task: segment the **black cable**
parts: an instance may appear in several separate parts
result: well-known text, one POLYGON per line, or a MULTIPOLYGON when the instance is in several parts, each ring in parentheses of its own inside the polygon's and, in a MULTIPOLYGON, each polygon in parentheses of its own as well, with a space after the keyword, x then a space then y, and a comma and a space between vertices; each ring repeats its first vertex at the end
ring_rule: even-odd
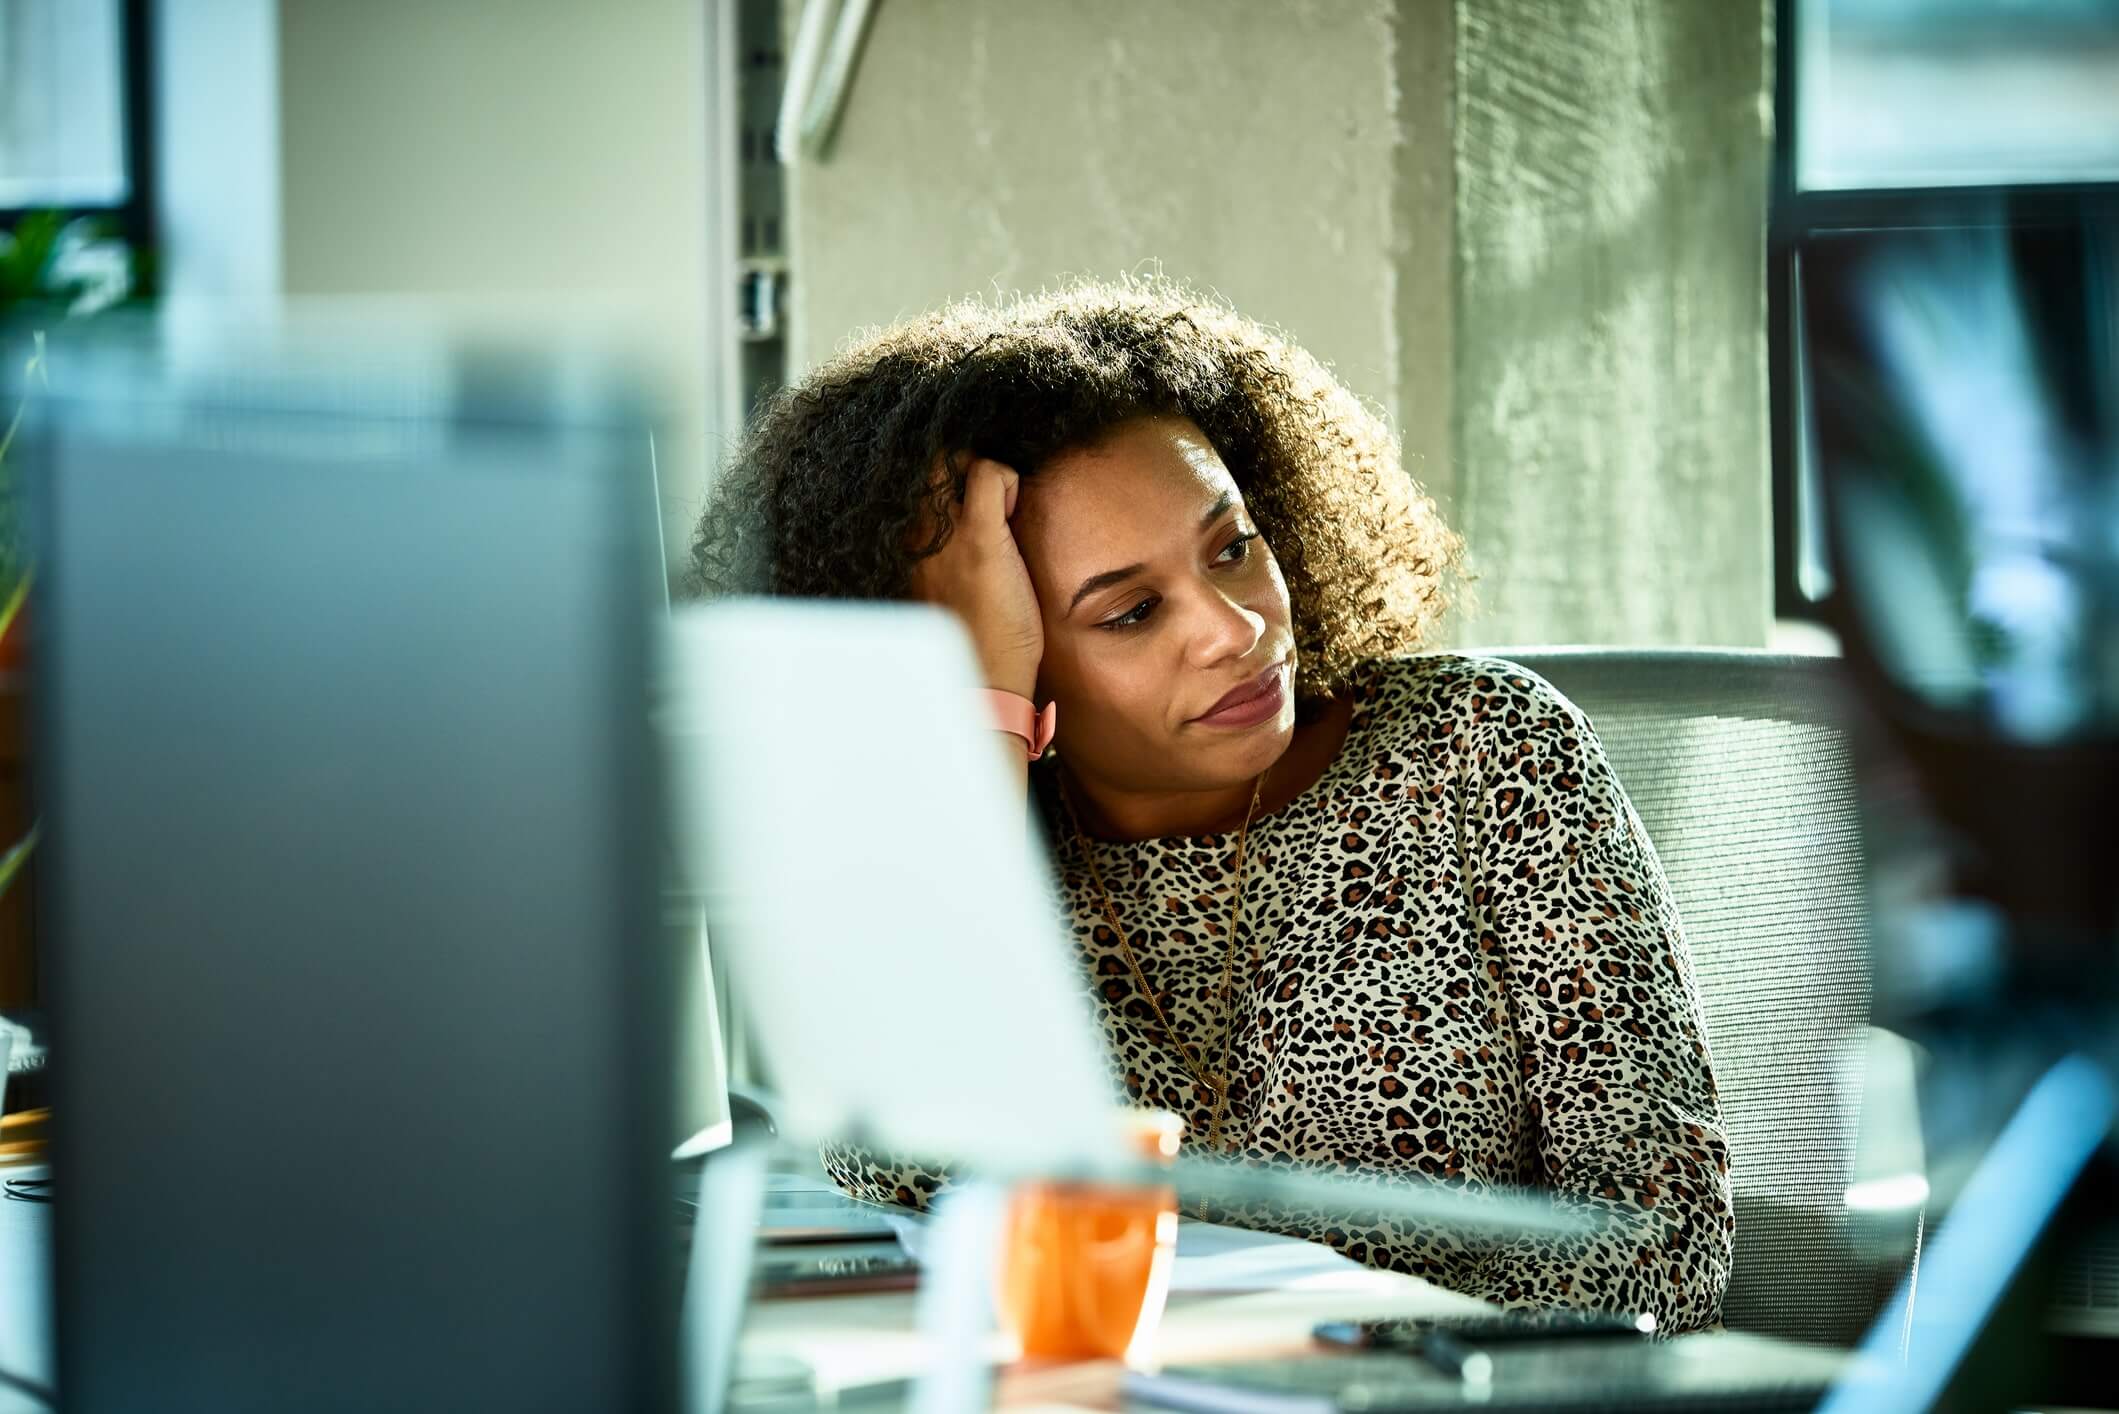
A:
POLYGON ((56 1409, 58 1405, 57 1390, 0 1368, 0 1384, 37 1400, 49 1408, 56 1409))

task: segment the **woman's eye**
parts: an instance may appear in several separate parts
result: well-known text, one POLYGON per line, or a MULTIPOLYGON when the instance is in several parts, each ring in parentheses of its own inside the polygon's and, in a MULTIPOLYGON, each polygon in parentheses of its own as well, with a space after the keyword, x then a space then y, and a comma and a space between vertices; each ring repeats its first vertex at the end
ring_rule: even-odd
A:
POLYGON ((1098 627, 1112 629, 1136 626, 1145 621, 1157 601, 1151 598, 1143 601, 1133 609, 1116 618, 1101 622, 1098 627))
POLYGON ((1259 533, 1252 532, 1239 536, 1223 549, 1216 561, 1220 563, 1240 563, 1249 557, 1249 543, 1259 538, 1259 533))

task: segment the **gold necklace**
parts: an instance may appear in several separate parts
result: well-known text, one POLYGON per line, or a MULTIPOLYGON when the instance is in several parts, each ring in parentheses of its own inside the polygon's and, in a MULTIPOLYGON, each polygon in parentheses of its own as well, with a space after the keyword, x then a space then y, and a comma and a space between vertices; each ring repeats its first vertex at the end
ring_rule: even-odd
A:
MULTIPOLYGON (((1136 986, 1172 1043, 1184 1068, 1215 1097, 1207 1139, 1209 1150, 1219 1150, 1222 1126, 1229 1100, 1228 1071, 1236 1028, 1233 1013, 1233 966, 1240 920, 1249 827, 1258 806, 1267 772, 1261 772, 1254 782, 1249 804, 1238 836, 1227 945, 1219 997, 1222 1009, 1222 1042, 1219 1074, 1207 1071, 1203 1057, 1184 1044, 1158 1000, 1130 946, 1125 929, 1101 877, 1093 849, 1073 807, 1062 776, 1060 783, 1060 795, 1089 870, 1105 918, 1113 931, 1136 986)), ((1206 1201, 1201 1199, 1199 1217, 1206 1219, 1206 1201)), ((1250 951, 1254 962, 1258 961, 1255 940, 1250 951)))

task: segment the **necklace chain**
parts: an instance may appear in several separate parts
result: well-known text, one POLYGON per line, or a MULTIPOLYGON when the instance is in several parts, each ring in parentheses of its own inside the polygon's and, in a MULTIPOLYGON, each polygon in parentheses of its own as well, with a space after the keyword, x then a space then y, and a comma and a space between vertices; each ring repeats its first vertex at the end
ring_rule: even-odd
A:
MULTIPOLYGON (((1059 794, 1081 848, 1105 919, 1114 934, 1134 982, 1177 1053, 1181 1065, 1215 1097, 1206 1142, 1210 1150, 1220 1150, 1222 1127, 1230 1099, 1229 1067, 1236 1029, 1233 1005, 1233 966, 1238 939, 1247 857, 1247 832, 1257 809, 1267 772, 1261 772, 1254 782, 1245 817, 1238 833, 1228 933, 1219 998, 1221 1006, 1221 1053, 1218 1073, 1207 1069, 1204 1055, 1184 1043, 1148 982, 1097 865, 1094 850, 1080 822, 1062 777, 1059 794)), ((1250 951, 1255 965, 1258 953, 1254 941, 1250 951)), ((1203 1220, 1207 1209, 1202 1199, 1200 1215, 1203 1220)))

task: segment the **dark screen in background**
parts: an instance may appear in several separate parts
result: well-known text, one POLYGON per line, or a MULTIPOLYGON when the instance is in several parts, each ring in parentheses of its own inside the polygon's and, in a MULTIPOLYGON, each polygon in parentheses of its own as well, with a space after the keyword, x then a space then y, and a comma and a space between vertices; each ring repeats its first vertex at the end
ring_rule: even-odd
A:
POLYGON ((2114 438, 2114 269, 2110 231, 2081 223, 1860 230, 1815 234, 1799 255, 1805 453, 1824 488, 1829 533, 1838 543, 1848 605, 1893 686, 1973 733, 2033 745, 2108 738, 2119 732, 2119 439, 2114 438))

